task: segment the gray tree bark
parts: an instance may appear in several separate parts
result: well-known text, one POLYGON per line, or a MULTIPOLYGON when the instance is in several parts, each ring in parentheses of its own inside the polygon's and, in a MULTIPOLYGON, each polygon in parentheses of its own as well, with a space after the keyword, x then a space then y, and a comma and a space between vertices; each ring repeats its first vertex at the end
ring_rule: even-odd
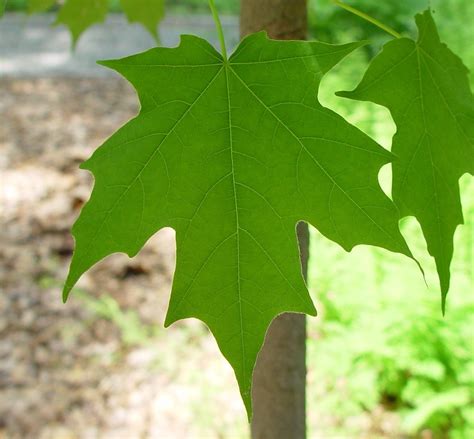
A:
MULTIPOLYGON (((306 434, 306 317, 301 314, 285 313, 279 316, 273 321, 267 333, 264 345, 258 357, 253 377, 252 399, 253 403, 253 417, 251 429, 253 439, 304 439, 306 434)), ((307 31, 307 9, 306 0, 241 0, 240 30, 242 36, 262 30, 266 31, 271 39, 305 39, 307 31)), ((309 232, 307 223, 299 223, 297 227, 302 272, 306 280, 309 251, 309 232)))

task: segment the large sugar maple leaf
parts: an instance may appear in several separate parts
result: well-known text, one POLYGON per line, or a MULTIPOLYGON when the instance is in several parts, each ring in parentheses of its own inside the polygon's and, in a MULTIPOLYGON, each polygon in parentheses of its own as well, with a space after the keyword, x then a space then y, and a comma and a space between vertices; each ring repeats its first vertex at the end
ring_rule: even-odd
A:
POLYGON ((371 101, 387 107, 391 112, 398 129, 393 139, 392 151, 399 158, 393 164, 393 198, 403 216, 415 215, 420 224, 427 242, 429 252, 435 259, 440 280, 443 308, 450 281, 450 265, 453 253, 453 238, 456 227, 463 222, 458 179, 465 173, 474 173, 474 101, 468 81, 468 70, 440 39, 430 11, 415 16, 419 32, 418 41, 402 38, 387 43, 382 51, 373 61, 361 82, 354 91, 338 94, 354 99, 371 101))
POLYGON ((261 32, 244 39, 229 60, 220 54, 206 41, 194 36, 183 36, 178 48, 156 48, 134 56, 102 63, 126 77, 136 88, 142 105, 140 113, 105 142, 82 167, 93 172, 96 180, 92 195, 73 228, 76 246, 64 293, 65 298, 83 272, 109 254, 121 251, 133 257, 155 232, 166 225, 176 230, 177 262, 166 325, 187 317, 195 317, 205 322, 213 333, 223 354, 233 366, 246 407, 251 412, 250 390, 253 367, 272 318, 285 311, 316 314, 302 277, 295 228, 300 219, 309 222, 323 234, 348 250, 358 244, 370 244, 408 255, 409 251, 398 229, 398 211, 378 186, 379 169, 391 159, 391 154, 333 112, 321 106, 316 96, 321 77, 361 43, 336 46, 315 42, 271 41, 261 32))

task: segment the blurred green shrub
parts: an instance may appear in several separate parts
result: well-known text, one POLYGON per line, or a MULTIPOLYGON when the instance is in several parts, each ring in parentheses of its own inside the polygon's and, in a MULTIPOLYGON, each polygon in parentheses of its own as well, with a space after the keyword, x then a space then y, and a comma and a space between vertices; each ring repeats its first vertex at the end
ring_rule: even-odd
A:
MULTIPOLYGON (((312 32, 318 39, 331 41, 336 39, 345 32, 349 32, 353 34, 356 39, 383 39, 392 38, 386 36, 384 31, 335 5, 331 0, 309 0, 308 5, 310 28, 312 32)), ((426 8, 428 4, 428 0, 401 0, 394 2, 382 2, 378 0, 345 0, 345 2, 389 25, 400 32, 411 32, 415 27, 413 21, 413 16, 418 12, 426 8)))
POLYGON ((402 299, 395 288, 384 307, 363 306, 369 300, 363 291, 360 295, 359 304, 355 305, 355 298, 347 298, 344 290, 331 294, 320 294, 324 317, 318 340, 310 340, 308 365, 314 364, 316 374, 326 384, 321 387, 320 403, 330 412, 336 413, 341 423, 360 412, 372 412, 380 405, 386 410, 400 412, 402 432, 414 435, 424 429, 429 429, 437 437, 463 438, 474 437, 474 362, 473 353, 474 303, 468 301, 458 308, 450 311, 449 323, 441 317, 439 307, 413 296, 402 299))
MULTIPOLYGON (((344 0, 349 4, 378 19, 403 34, 409 36, 414 36, 416 32, 416 27, 413 19, 415 14, 429 7, 434 11, 436 20, 442 37, 458 55, 462 57, 467 65, 472 65, 474 60, 474 51, 469 41, 474 41, 474 27, 472 23, 474 19, 474 2, 470 0, 410 0, 388 1, 383 2, 379 0, 344 0)), ((335 5, 331 0, 308 0, 310 34, 314 38, 332 43, 368 39, 372 42, 367 48, 371 58, 382 44, 391 39, 384 31, 335 5)))
POLYGON ((310 284, 321 316, 320 321, 309 319, 308 360, 311 382, 308 393, 310 418, 313 411, 326 418, 328 433, 334 429, 335 435, 360 437, 361 433, 353 424, 353 420, 361 417, 374 418, 376 412, 395 413, 398 419, 397 431, 415 438, 424 430, 428 430, 433 438, 464 439, 474 437, 474 306, 473 281, 474 184, 463 178, 462 184, 465 206, 466 225, 457 232, 455 257, 453 263, 453 283, 448 299, 449 305, 445 318, 441 314, 439 293, 420 230, 414 221, 409 220, 402 223, 404 233, 413 250, 424 266, 428 266, 427 281, 434 288, 427 290, 415 265, 396 255, 372 248, 357 248, 349 255, 316 233, 312 235, 310 284))

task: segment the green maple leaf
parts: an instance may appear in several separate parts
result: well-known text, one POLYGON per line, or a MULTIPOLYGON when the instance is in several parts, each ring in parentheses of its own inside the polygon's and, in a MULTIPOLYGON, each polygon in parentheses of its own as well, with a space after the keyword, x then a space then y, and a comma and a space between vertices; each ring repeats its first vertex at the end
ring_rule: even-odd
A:
POLYGON ((104 22, 108 11, 108 4, 107 0, 67 0, 60 10, 57 17, 55 24, 63 24, 67 26, 71 34, 73 47, 75 46, 81 34, 88 28, 94 24, 104 22))
POLYGON ((92 195, 73 228, 76 246, 64 291, 64 299, 81 275, 99 260, 114 252, 125 252, 132 258, 157 230, 169 225, 176 231, 177 261, 166 326, 180 319, 195 317, 206 323, 214 335, 222 352, 234 369, 247 410, 251 413, 251 379, 256 358, 271 320, 282 312, 316 313, 302 277, 295 227, 300 219, 309 222, 322 233, 348 250, 358 244, 371 244, 410 256, 409 250, 398 229, 398 210, 379 187, 377 178, 380 168, 391 160, 391 154, 342 118, 317 102, 317 90, 322 76, 362 43, 354 43, 337 46, 314 42, 269 40, 264 33, 256 33, 244 39, 228 60, 222 35, 223 56, 207 42, 195 36, 183 36, 178 48, 157 48, 124 59, 102 62, 128 79, 136 89, 141 103, 141 112, 109 138, 81 167, 92 171, 96 180, 92 195))
POLYGON ((28 9, 27 9, 29 14, 44 12, 50 9, 56 2, 56 0, 29 0, 28 3, 28 9))
POLYGON ((343 92, 338 95, 360 100, 366 100, 388 107, 398 128, 393 140, 392 152, 400 159, 393 162, 393 198, 403 216, 414 215, 421 225, 430 253, 435 259, 441 286, 443 311, 450 281, 450 264, 453 253, 453 237, 456 228, 463 220, 458 181, 463 173, 474 173, 474 100, 468 83, 468 71, 459 58, 451 52, 447 46, 440 41, 436 27, 430 12, 426 11, 416 17, 419 34, 418 41, 402 38, 387 43, 380 54, 373 61, 358 87, 353 92, 343 92))
POLYGON ((127 17, 129 22, 138 22, 144 26, 157 41, 158 39, 157 25, 164 16, 164 0, 120 0, 123 9, 127 17))

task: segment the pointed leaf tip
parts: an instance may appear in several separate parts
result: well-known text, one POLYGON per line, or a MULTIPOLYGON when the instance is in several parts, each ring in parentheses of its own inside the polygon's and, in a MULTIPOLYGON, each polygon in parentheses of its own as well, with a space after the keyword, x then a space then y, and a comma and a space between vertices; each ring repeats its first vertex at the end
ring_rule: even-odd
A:
POLYGON ((62 300, 64 304, 67 302, 71 289, 72 288, 67 285, 64 285, 62 295, 62 300))
POLYGON ((442 316, 445 317, 446 315, 446 301, 447 295, 443 293, 442 294, 441 306, 442 312, 442 316))

